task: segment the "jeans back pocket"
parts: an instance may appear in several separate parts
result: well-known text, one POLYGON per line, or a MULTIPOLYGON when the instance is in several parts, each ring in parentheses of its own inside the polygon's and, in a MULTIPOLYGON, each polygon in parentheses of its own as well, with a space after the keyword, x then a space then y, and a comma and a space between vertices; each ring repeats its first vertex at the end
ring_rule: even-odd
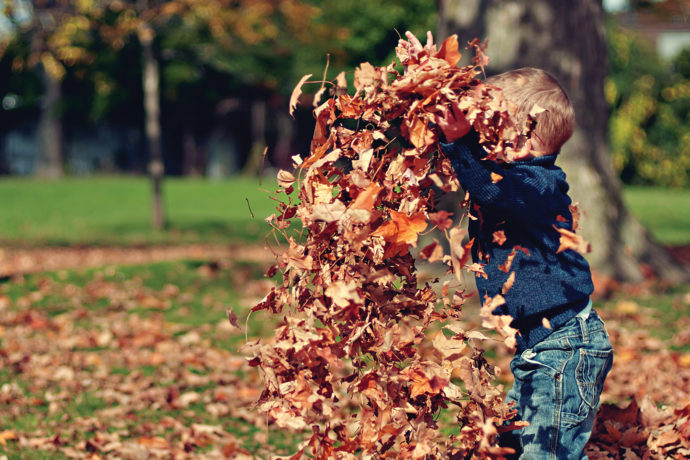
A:
POLYGON ((578 388, 583 401, 592 409, 597 408, 605 379, 611 367, 613 358, 613 350, 594 350, 580 349, 580 355, 578 364, 576 370, 576 376, 578 388))

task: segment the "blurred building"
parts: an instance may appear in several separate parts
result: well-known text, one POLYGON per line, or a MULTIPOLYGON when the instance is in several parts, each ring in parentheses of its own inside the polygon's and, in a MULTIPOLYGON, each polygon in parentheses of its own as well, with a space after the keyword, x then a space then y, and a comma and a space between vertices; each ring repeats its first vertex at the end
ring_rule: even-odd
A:
POLYGON ((617 23, 623 27, 633 31, 650 41, 654 46, 658 54, 663 58, 669 60, 675 58, 684 48, 690 48, 690 0, 668 0, 663 2, 659 2, 652 7, 640 8, 619 12, 614 16, 617 23))

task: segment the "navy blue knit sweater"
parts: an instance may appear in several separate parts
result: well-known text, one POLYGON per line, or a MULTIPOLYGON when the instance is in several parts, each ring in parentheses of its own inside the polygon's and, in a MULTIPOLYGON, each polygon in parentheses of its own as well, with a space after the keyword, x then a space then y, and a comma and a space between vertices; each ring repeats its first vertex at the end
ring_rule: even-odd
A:
POLYGON ((553 227, 572 229, 571 201, 567 194, 569 188, 564 172, 555 165, 556 154, 504 164, 482 159, 486 154, 478 142, 477 134, 473 131, 455 143, 441 143, 442 150, 450 159, 461 184, 478 209, 470 213, 478 218, 469 220, 469 237, 475 238, 472 250, 473 261, 483 263, 488 278, 477 276, 476 283, 481 298, 501 294, 502 287, 512 270, 516 273, 515 283, 504 296, 507 302, 493 313, 510 315, 515 319, 511 325, 520 331, 518 337, 518 352, 533 346, 569 320, 586 307, 593 289, 589 264, 579 253, 569 249, 557 254, 560 235, 553 227), (518 249, 508 274, 499 269, 516 245, 526 248, 529 255, 518 249), (494 241, 493 234, 498 230, 504 230, 506 240, 502 245, 494 241), (493 183, 491 172, 501 175, 502 179, 493 183), (544 327, 542 318, 548 318, 551 328, 544 327))

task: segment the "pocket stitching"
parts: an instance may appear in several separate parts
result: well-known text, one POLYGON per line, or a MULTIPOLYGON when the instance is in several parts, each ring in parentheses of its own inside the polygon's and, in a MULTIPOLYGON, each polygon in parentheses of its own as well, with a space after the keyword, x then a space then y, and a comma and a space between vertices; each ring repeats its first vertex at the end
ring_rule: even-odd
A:
MULTIPOLYGON (((576 370, 576 379, 578 390, 583 401, 590 409, 594 409, 596 405, 594 401, 591 401, 587 389, 591 388, 591 392, 595 394, 596 377, 593 383, 583 381, 582 375, 588 375, 589 365, 585 358, 587 355, 602 359, 609 359, 614 351, 612 350, 588 350, 580 349, 580 358, 576 370)), ((602 366, 601 370, 597 374, 596 378, 605 371, 606 366, 602 366)))

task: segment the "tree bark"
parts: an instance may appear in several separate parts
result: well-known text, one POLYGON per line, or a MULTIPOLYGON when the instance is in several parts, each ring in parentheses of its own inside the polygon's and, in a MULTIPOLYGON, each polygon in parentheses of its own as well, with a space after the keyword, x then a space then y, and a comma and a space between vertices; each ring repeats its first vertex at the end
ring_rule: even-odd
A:
POLYGON ((42 177, 53 178, 58 178, 62 176, 63 172, 64 147, 63 140, 63 129, 62 122, 59 116, 57 107, 61 97, 61 82, 39 64, 39 70, 44 86, 44 92, 41 107, 41 114, 39 122, 41 153, 38 160, 37 174, 42 177))
POLYGON ((251 136, 252 142, 250 152, 246 162, 243 168, 243 175, 258 176, 263 173, 262 168, 264 157, 263 157, 266 146, 266 110, 267 106, 265 98, 260 97, 255 97, 251 103, 251 136))
POLYGON ((622 187, 610 161, 607 143, 607 109, 603 89, 607 70, 604 16, 601 0, 564 1, 560 0, 439 0, 439 39, 456 32, 462 44, 476 37, 489 39, 487 53, 491 59, 487 75, 527 66, 542 68, 555 76, 567 92, 575 108, 577 126, 574 135, 564 146, 558 161, 567 174, 573 201, 578 202, 583 215, 580 230, 594 248, 588 258, 594 270, 600 275, 630 282, 641 281, 651 270, 659 277, 675 281, 688 279, 688 273, 668 253, 662 246, 653 241, 649 234, 628 211, 622 199, 622 187))
POLYGON ((290 150, 292 146, 292 142, 294 135, 294 121, 289 116, 287 110, 282 110, 285 108, 280 106, 275 113, 277 128, 277 137, 275 145, 275 150, 273 154, 274 166, 281 168, 288 169, 292 163, 290 150))
POLYGON ((162 198, 162 184, 164 173, 164 165, 162 151, 159 90, 159 68, 153 49, 153 42, 154 32, 150 26, 143 25, 139 33, 139 39, 142 49, 142 74, 144 98, 145 122, 145 131, 149 148, 149 165, 148 169, 152 184, 152 226, 156 231, 164 228, 165 222, 162 198))
POLYGON ((196 142, 193 130, 191 126, 191 122, 187 121, 183 129, 182 138, 183 160, 183 175, 197 177, 201 175, 202 165, 200 159, 201 154, 196 142))

